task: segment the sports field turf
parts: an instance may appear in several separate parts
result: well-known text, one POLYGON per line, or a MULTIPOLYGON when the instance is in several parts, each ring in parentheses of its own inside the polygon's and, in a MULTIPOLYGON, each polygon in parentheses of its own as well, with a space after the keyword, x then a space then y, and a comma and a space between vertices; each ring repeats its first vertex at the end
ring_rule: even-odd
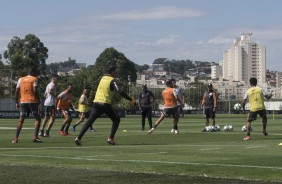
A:
MULTIPOLYGON (((51 138, 40 138, 45 142, 41 144, 32 142, 33 128, 33 119, 27 119, 24 126, 17 144, 12 144, 11 140, 15 135, 15 129, 18 119, 6 119, 0 118, 0 183, 121 183, 125 184, 134 183, 239 183, 282 183, 282 146, 278 146, 282 141, 282 115, 268 115, 269 122, 268 127, 269 136, 264 137, 261 131, 261 118, 254 122, 250 141, 244 141, 245 133, 240 130, 245 123, 246 115, 224 114, 217 114, 217 123, 221 128, 221 132, 201 132, 204 126, 204 120, 202 115, 187 115, 179 121, 180 135, 175 135, 170 132, 172 125, 172 118, 167 118, 151 135, 147 135, 147 131, 141 131, 141 115, 129 115, 121 119, 120 127, 115 138, 117 145, 113 146, 106 143, 107 136, 109 135, 111 124, 110 120, 106 118, 100 118, 94 123, 95 132, 88 131, 82 139, 82 146, 75 146, 74 140, 82 125, 78 126, 76 132, 68 136, 61 136, 57 133, 63 119, 57 119, 51 131, 51 138), (223 131, 223 125, 233 125, 234 130, 230 132, 223 131)), ((146 126, 149 126, 146 119, 146 126)))

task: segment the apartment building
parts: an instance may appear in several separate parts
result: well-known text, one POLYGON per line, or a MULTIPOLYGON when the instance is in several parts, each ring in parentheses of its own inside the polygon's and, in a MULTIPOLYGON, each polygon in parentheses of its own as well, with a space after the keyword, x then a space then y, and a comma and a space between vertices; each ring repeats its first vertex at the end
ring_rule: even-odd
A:
POLYGON ((246 33, 248 34, 243 33, 240 38, 235 38, 232 45, 230 49, 224 52, 223 57, 222 66, 222 70, 223 78, 229 80, 230 77, 233 77, 234 81, 243 81, 247 83, 251 77, 256 77, 259 84, 264 84, 266 81, 266 48, 263 46, 261 46, 256 43, 252 41, 252 33, 246 33))

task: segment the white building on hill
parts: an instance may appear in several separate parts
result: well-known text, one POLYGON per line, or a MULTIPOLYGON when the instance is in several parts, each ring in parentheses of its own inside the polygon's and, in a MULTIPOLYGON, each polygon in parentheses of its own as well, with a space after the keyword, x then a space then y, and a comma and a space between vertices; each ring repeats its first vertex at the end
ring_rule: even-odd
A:
POLYGON ((259 84, 264 84, 266 81, 266 49, 264 46, 260 46, 256 43, 251 40, 252 32, 247 34, 242 34, 240 38, 234 39, 233 43, 230 49, 224 52, 222 64, 223 70, 223 78, 229 80, 230 77, 233 77, 234 81, 243 81, 247 83, 251 77, 256 77, 259 84))

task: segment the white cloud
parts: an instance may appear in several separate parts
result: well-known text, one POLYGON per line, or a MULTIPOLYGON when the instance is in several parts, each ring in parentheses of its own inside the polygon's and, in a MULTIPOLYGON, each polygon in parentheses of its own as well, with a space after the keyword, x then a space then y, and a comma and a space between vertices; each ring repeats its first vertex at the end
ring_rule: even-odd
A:
POLYGON ((146 41, 138 41, 133 43, 136 45, 140 45, 149 46, 153 45, 152 42, 146 41))
POLYGON ((156 45, 160 46, 164 46, 173 44, 179 41, 180 40, 180 36, 176 35, 170 35, 167 37, 162 38, 157 41, 156 45))
POLYGON ((158 8, 157 8, 145 11, 132 11, 117 13, 99 16, 97 17, 101 19, 112 20, 152 20, 169 19, 188 18, 195 17, 199 17, 204 15, 204 12, 197 10, 180 8, 172 7, 160 7, 158 8))

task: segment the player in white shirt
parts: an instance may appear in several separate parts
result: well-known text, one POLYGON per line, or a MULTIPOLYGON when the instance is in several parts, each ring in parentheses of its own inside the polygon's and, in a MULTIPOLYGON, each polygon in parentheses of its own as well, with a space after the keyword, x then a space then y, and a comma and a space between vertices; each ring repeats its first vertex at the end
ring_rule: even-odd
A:
POLYGON ((53 125, 55 120, 56 110, 56 93, 57 77, 58 77, 57 75, 53 75, 51 81, 46 87, 46 89, 44 95, 45 99, 44 104, 45 112, 45 116, 42 124, 41 127, 39 135, 44 137, 48 137, 50 136, 49 133, 53 125), (48 126, 46 132, 44 132, 44 129, 48 121, 49 121, 48 126))

